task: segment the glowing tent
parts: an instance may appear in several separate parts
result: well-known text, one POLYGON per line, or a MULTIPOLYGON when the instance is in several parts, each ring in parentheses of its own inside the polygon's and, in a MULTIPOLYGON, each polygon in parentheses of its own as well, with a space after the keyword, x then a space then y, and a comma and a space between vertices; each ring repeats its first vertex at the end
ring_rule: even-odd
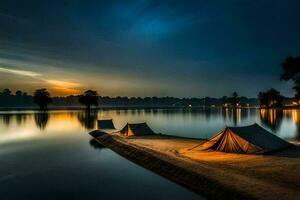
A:
POLYGON ((209 150, 226 152, 231 153, 259 154, 281 150, 292 145, 264 129, 257 124, 252 125, 243 127, 227 127, 222 131, 215 136, 210 140, 198 146, 193 148, 197 150, 209 150))
POLYGON ((115 129, 112 119, 107 119, 109 120, 98 120, 98 129, 115 129))
POLYGON ((142 123, 132 124, 127 123, 125 127, 121 130, 120 129, 120 133, 126 136, 137 136, 152 135, 156 134, 146 123, 142 123))

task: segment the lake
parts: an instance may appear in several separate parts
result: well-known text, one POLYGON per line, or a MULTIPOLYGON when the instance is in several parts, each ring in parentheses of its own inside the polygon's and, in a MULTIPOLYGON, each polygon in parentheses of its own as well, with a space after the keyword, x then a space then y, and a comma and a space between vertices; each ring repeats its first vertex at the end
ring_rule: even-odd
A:
POLYGON ((287 140, 300 140, 300 114, 299 110, 268 110, 248 109, 228 110, 213 108, 215 109, 151 109, 103 110, 87 113, 83 111, 50 111, 46 112, 28 111, 0 111, 0 191, 1 199, 110 199, 204 199, 198 195, 127 160, 108 149, 101 147, 88 135, 89 131, 97 128, 97 119, 113 119, 116 127, 121 128, 128 122, 147 122, 154 131, 166 134, 188 137, 208 139, 221 130, 226 126, 239 126, 252 124, 256 122, 276 135, 287 140))

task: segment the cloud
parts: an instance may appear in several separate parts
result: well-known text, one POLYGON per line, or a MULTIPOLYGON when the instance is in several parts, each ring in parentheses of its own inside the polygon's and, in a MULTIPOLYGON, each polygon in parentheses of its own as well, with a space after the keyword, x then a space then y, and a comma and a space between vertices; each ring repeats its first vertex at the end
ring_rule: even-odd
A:
POLYGON ((0 72, 6 73, 19 75, 24 76, 34 77, 41 76, 41 74, 31 71, 25 70, 10 69, 8 68, 0 67, 0 72))
POLYGON ((54 80, 45 80, 46 82, 50 84, 58 87, 73 88, 80 87, 81 85, 81 84, 73 82, 64 81, 54 80))
POLYGON ((77 94, 81 93, 80 87, 81 89, 82 85, 82 84, 74 82, 65 81, 55 80, 44 80, 48 85, 49 83, 50 89, 52 89, 57 94, 68 95, 73 94, 77 94))
POLYGON ((50 78, 44 76, 43 74, 32 71, 26 70, 21 70, 9 68, 0 67, 0 74, 5 73, 12 74, 17 76, 30 78, 29 82, 31 82, 31 84, 35 85, 39 84, 39 87, 46 87, 52 92, 56 95, 63 95, 80 94, 82 89, 83 85, 80 83, 69 81, 63 81, 55 79, 48 79, 50 78), (35 84, 32 83, 34 80, 35 84))

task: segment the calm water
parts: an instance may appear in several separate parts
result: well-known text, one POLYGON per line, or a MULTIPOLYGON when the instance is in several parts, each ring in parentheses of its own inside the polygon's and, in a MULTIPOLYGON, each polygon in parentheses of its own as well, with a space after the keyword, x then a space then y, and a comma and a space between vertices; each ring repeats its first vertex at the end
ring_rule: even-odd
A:
POLYGON ((283 111, 277 110, 258 110, 254 109, 236 110, 211 109, 207 110, 150 110, 110 110, 95 112, 88 114, 82 111, 53 111, 46 113, 42 113, 31 111, 7 112, 0 112, 0 199, 102 199, 169 199, 199 199, 199 196, 161 177, 126 160, 108 149, 103 148, 96 144, 87 133, 91 130, 96 128, 96 120, 112 118, 117 128, 121 128, 128 122, 141 122, 146 121, 157 132, 181 136, 200 138, 210 138, 226 126, 247 125, 256 122, 286 140, 300 140, 300 112, 296 110, 283 111))

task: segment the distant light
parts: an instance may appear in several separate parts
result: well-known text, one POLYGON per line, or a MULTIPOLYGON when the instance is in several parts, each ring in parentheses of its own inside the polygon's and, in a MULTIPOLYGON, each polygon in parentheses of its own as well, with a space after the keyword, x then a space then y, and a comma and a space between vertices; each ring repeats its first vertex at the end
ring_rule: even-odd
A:
POLYGON ((189 103, 188 107, 192 107, 191 103, 190 105, 189 103))

